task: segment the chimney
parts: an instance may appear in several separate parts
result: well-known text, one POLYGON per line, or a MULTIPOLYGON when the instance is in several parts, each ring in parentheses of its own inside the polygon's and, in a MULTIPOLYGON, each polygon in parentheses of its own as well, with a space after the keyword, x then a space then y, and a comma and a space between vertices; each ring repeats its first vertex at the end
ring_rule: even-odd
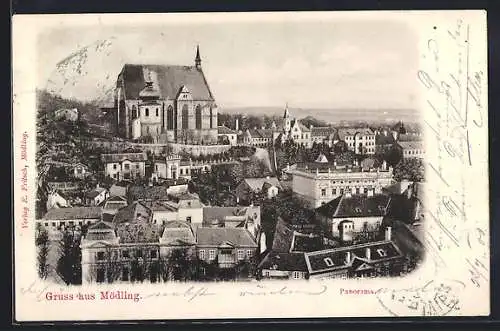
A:
POLYGON ((386 241, 390 241, 391 239, 392 234, 392 230, 391 226, 387 226, 385 230, 385 239, 386 241))
POLYGON ((371 251, 370 247, 367 247, 365 250, 365 255, 366 259, 370 260, 371 258, 371 251))
POLYGON ((235 125, 235 131, 238 131, 239 129, 239 120, 240 119, 236 118, 235 125))
POLYGON ((348 251, 346 253, 345 263, 346 265, 350 263, 351 261, 351 253, 352 252, 348 251))

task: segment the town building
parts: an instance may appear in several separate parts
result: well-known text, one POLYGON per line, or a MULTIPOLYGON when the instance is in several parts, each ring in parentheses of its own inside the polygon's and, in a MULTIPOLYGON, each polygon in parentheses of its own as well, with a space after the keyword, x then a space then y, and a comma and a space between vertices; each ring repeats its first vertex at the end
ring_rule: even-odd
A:
POLYGON ((356 237, 369 236, 371 232, 373 235, 378 231, 387 212, 390 201, 390 196, 383 194, 378 194, 370 196, 364 195, 355 195, 345 194, 316 209, 317 220, 325 231, 325 235, 336 239, 340 239, 342 242, 357 241, 356 237))
POLYGON ((357 154, 374 154, 376 149, 375 132, 368 128, 338 128, 338 139, 345 142, 350 150, 357 154))
POLYGON ((397 148, 401 151, 403 158, 424 158, 425 156, 425 150, 424 145, 422 141, 398 141, 396 145, 395 143, 396 148, 397 148))
POLYGON ((243 132, 242 137, 242 143, 248 145, 259 147, 265 147, 269 146, 273 144, 274 134, 273 136, 274 130, 270 129, 260 128, 262 129, 253 128, 255 129, 248 129, 243 132))
POLYGON ((104 202, 109 196, 109 191, 106 189, 102 187, 97 187, 89 191, 85 194, 85 201, 86 205, 93 206, 97 206, 104 202))
POLYGON ((266 254, 257 267, 258 273, 258 278, 264 279, 287 280, 302 280, 308 278, 308 271, 305 259, 304 253, 282 253, 271 251, 266 254))
POLYGON ((258 242, 261 228, 261 219, 260 206, 236 207, 224 207, 212 206, 203 208, 203 220, 202 227, 223 228, 242 228, 248 230, 254 239, 254 240, 258 242))
POLYGON ((219 269, 235 268, 239 264, 245 264, 249 265, 257 253, 257 249, 258 245, 248 230, 244 228, 215 228, 199 227, 196 232, 196 247, 198 259, 206 263, 215 263, 219 269))
POLYGON ((122 196, 110 196, 105 202, 103 206, 103 215, 105 214, 112 215, 116 214, 117 211, 122 208, 128 206, 128 203, 126 197, 122 196))
POLYGON ((102 154, 101 158, 104 165, 105 176, 112 178, 119 181, 145 177, 145 164, 147 160, 147 156, 146 153, 117 153, 113 154, 102 154))
POLYGON ((56 190, 54 190, 48 194, 47 199, 46 205, 46 209, 49 210, 53 208, 60 208, 71 207, 71 204, 65 194, 56 190))
POLYGON ((39 222, 46 227, 50 227, 55 229, 63 227, 63 228, 81 226, 94 224, 101 220, 102 208, 94 206, 78 207, 54 208, 47 211, 47 212, 39 222))
POLYGON ((333 279, 364 278, 380 276, 395 276, 400 275, 404 261, 404 255, 398 246, 390 240, 387 240, 320 251, 304 253, 308 272, 310 279, 333 279))
POLYGON ((225 126, 218 126, 218 138, 219 144, 222 144, 234 146, 237 145, 237 135, 238 135, 237 131, 231 129, 225 126))
POLYGON ((117 79, 115 97, 117 130, 120 137, 131 139, 137 139, 143 137, 152 137, 154 141, 187 144, 217 144, 218 135, 217 122, 218 108, 201 66, 201 59, 199 48, 196 49, 195 66, 159 65, 125 64, 117 79))
POLYGON ((73 174, 74 178, 81 179, 83 179, 91 175, 91 173, 88 166, 82 163, 78 162, 78 163, 72 165, 73 170, 73 174))
POLYGON ((335 162, 331 163, 321 153, 316 162, 300 164, 294 169, 287 172, 292 175, 292 188, 295 195, 308 204, 310 208, 316 208, 340 196, 345 193, 350 193, 354 195, 370 195, 381 193, 383 187, 390 186, 393 182, 393 171, 392 167, 388 167, 386 162, 383 162, 381 166, 376 168, 364 168, 355 161, 353 165, 338 166, 335 162))
POLYGON ((338 134, 336 129, 331 127, 315 127, 311 126, 310 128, 311 134, 311 147, 313 143, 320 144, 326 144, 330 147, 333 147, 334 145, 338 140, 338 134))
POLYGON ((239 201, 252 202, 253 197, 258 194, 262 195, 263 198, 267 199, 271 199, 277 196, 279 192, 282 188, 279 181, 276 177, 266 177, 262 178, 247 178, 243 179, 239 185, 235 188, 234 193, 237 197, 239 201))

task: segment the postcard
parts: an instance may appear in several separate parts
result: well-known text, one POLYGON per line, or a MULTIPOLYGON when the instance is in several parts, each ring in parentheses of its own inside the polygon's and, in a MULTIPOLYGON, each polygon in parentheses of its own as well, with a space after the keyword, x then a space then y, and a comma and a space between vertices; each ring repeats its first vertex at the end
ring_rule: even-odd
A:
POLYGON ((14 318, 16 322, 103 321, 282 318, 488 316, 490 312, 490 270, 486 11, 401 11, 142 14, 14 15, 13 20, 14 271, 14 318))

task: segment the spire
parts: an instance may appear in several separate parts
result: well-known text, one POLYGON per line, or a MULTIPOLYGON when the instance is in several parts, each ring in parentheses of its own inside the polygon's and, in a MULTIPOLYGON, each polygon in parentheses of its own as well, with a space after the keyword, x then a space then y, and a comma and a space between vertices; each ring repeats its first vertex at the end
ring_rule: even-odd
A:
POLYGON ((284 118, 289 118, 290 116, 288 107, 288 103, 286 103, 285 107, 284 118))
POLYGON ((201 67, 201 59, 199 49, 199 45, 197 45, 195 61, 195 65, 197 69, 200 69, 201 67))

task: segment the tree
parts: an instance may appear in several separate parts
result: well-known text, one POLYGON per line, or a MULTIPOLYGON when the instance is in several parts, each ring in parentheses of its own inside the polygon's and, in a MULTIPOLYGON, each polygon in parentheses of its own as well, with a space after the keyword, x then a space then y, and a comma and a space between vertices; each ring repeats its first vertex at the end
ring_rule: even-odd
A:
POLYGON ((420 182, 424 180, 424 170, 425 172, 424 165, 422 159, 416 158, 407 158, 409 159, 404 159, 399 162, 394 169, 394 179, 397 181, 407 180, 409 181, 420 182))
POLYGON ((159 267, 161 276, 164 281, 187 281, 196 280, 198 277, 198 261, 196 256, 190 253, 190 248, 175 248, 171 250, 167 256, 163 257, 160 261, 160 267, 159 267))
POLYGON ((80 244, 80 236, 75 233, 75 231, 69 230, 64 230, 61 242, 61 248, 62 254, 58 261, 57 266, 57 272, 63 281, 67 284, 81 284, 81 251, 79 246, 80 244))
POLYGON ((48 266, 47 259, 49 248, 48 231, 43 227, 37 223, 36 236, 35 240, 38 253, 37 254, 38 274, 41 279, 45 279, 48 274, 48 266))

